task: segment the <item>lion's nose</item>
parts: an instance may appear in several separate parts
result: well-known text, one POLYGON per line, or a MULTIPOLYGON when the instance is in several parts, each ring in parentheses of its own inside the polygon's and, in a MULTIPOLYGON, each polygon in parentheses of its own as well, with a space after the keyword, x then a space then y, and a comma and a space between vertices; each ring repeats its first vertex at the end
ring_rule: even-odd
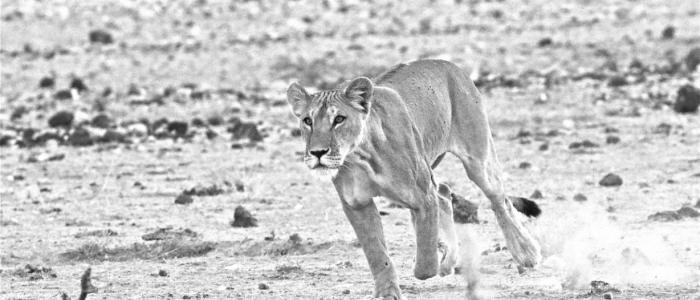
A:
POLYGON ((327 149, 309 150, 310 154, 318 158, 319 159, 324 155, 328 153, 329 151, 329 149, 325 148, 327 149))

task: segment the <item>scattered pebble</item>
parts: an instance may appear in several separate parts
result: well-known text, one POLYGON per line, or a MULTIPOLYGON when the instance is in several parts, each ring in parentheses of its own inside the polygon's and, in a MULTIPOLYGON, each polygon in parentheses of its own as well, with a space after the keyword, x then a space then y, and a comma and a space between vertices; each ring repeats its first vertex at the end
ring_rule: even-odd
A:
POLYGON ((611 135, 606 137, 606 144, 616 144, 620 142, 620 138, 617 136, 613 136, 611 135))
POLYGON ((622 179, 619 175, 613 173, 609 173, 603 177, 599 182, 599 185, 606 187, 610 187, 619 186, 623 184, 623 180, 622 179))
POLYGON ((55 87, 55 78, 53 77, 45 76, 47 77, 42 77, 39 82, 39 88, 43 88, 52 89, 55 87))
POLYGON ((98 114, 98 115, 94 117, 91 121, 91 125, 95 127, 100 128, 106 129, 110 127, 113 123, 113 121, 110 117, 105 114, 98 114))
POLYGON ((94 141, 89 131, 84 128, 81 127, 75 128, 69 136, 68 140, 68 144, 72 145, 73 146, 88 146, 92 145, 94 141))
POLYGON ((540 39, 537 44, 539 47, 543 47, 550 46, 554 43, 553 42, 552 38, 548 37, 547 37, 540 39))
POLYGON ((100 44, 111 44, 115 41, 114 40, 111 34, 111 33, 101 29, 97 29, 90 31, 88 35, 89 40, 91 43, 100 44))
POLYGON ((239 205, 235 210, 234 214, 234 218, 230 225, 234 227, 256 227, 258 222, 256 218, 254 218, 250 212, 242 206, 239 205))
POLYGON ((267 284, 263 283, 259 283, 258 285, 258 289, 261 290, 269 290, 269 286, 267 284))
POLYGON ((81 93, 88 90, 88 88, 87 86, 81 78, 76 77, 72 79, 70 85, 70 89, 74 89, 80 93, 81 93))
POLYGON ((534 190, 532 194, 530 196, 531 199, 542 199, 543 197, 543 195, 541 191, 539 190, 534 190))
POLYGON ((700 90, 691 85, 687 84, 679 88, 677 92, 677 96, 673 106, 674 111, 681 113, 692 113, 697 112, 700 105, 700 90))
POLYGON ((49 118, 48 122, 49 126, 54 128, 57 127, 63 127, 67 128, 71 126, 74 119, 74 115, 72 112, 66 111, 59 111, 49 118))
POLYGON ((664 39, 669 40, 674 38, 675 34, 675 27, 673 26, 668 26, 664 28, 661 34, 661 38, 664 39))
POLYGON ((167 131, 172 134, 173 134, 178 137, 182 137, 186 135, 188 131, 188 125, 186 122, 178 121, 173 121, 168 123, 167 127, 167 131))
POLYGON ((193 203, 193 198, 189 195, 183 193, 179 195, 178 195, 175 200, 174 203, 177 204, 189 204, 193 203))
POLYGON ((700 47, 696 47, 690 50, 685 58, 685 63, 688 71, 693 72, 700 63, 700 47))
POLYGON ((142 235, 142 239, 145 241, 168 240, 176 239, 191 238, 195 238, 199 235, 197 233, 187 228, 175 230, 171 227, 165 227, 163 228, 159 228, 153 232, 142 235))
POLYGON ((167 277, 169 275, 167 271, 162 269, 161 268, 158 272, 158 276, 165 277, 167 277))
POLYGON ((623 76, 619 75, 615 75, 611 77, 610 77, 607 85, 610 87, 617 87, 624 86, 628 84, 627 79, 623 76))
POLYGON ((523 169, 528 169, 532 167, 531 163, 527 162, 521 162, 518 167, 518 168, 523 169))
POLYGON ((579 202, 583 202, 587 201, 587 197, 583 194, 582 193, 578 193, 574 195, 573 200, 579 202))

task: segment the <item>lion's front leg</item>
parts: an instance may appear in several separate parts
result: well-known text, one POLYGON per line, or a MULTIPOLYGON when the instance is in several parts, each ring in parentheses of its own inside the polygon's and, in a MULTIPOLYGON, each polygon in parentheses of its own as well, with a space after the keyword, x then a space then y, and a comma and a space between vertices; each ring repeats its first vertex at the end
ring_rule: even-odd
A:
POLYGON ((375 288, 374 297, 379 297, 385 299, 402 299, 397 277, 394 267, 389 257, 384 237, 382 224, 379 213, 374 202, 370 198, 365 205, 359 206, 350 206, 346 201, 342 201, 343 205, 343 209, 355 232, 361 244, 375 281, 375 288))
POLYGON ((432 193, 427 196, 424 201, 420 201, 415 207, 411 207, 411 214, 416 236, 417 250, 416 263, 414 267, 414 276, 419 279, 424 280, 433 277, 437 274, 439 261, 438 254, 438 218, 439 208, 436 193, 432 193))

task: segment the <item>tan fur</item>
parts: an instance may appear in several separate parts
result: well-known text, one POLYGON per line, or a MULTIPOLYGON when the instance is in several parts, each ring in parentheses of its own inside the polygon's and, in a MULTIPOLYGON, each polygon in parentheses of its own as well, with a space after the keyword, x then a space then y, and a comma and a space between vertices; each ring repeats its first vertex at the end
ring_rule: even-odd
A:
MULTIPOLYGON (((375 296, 400 299, 401 295, 395 270, 388 255, 379 213, 372 199, 379 195, 410 209, 417 239, 417 252, 413 275, 420 279, 451 274, 459 259, 458 242, 452 219, 452 207, 450 198, 440 192, 431 172, 444 154, 450 152, 461 160, 469 178, 481 189, 490 201, 514 259, 521 265, 532 267, 541 260, 539 245, 517 219, 511 201, 505 196, 499 163, 496 157, 490 130, 481 97, 475 86, 462 70, 449 62, 436 60, 425 60, 396 66, 373 81, 361 77, 344 84, 340 89, 309 95, 299 84, 293 84, 288 91, 288 100, 300 122, 307 148, 305 161, 311 169, 338 170, 333 180, 344 210, 361 243, 375 281, 375 296), (333 115, 346 116, 346 121, 336 127, 329 121, 320 121, 328 112, 328 107, 334 107, 333 115), (330 159, 311 157, 327 149, 330 159), (306 117, 315 120, 312 127, 305 126, 303 122, 306 117)), ((470 269, 469 287, 472 291, 478 281, 475 277, 476 270, 470 269)), ((473 268, 472 260, 466 259, 465 267, 473 268)))

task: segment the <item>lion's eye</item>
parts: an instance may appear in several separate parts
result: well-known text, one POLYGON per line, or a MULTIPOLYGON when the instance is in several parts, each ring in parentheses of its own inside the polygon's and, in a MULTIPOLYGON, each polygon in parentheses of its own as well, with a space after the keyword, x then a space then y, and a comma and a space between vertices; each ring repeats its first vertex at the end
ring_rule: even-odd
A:
POLYGON ((308 125, 306 126, 310 126, 312 125, 312 121, 311 118, 307 117, 303 119, 304 124, 308 125))
POLYGON ((341 123, 345 121, 346 117, 344 116, 336 116, 334 119, 334 124, 336 124, 336 125, 341 123))

